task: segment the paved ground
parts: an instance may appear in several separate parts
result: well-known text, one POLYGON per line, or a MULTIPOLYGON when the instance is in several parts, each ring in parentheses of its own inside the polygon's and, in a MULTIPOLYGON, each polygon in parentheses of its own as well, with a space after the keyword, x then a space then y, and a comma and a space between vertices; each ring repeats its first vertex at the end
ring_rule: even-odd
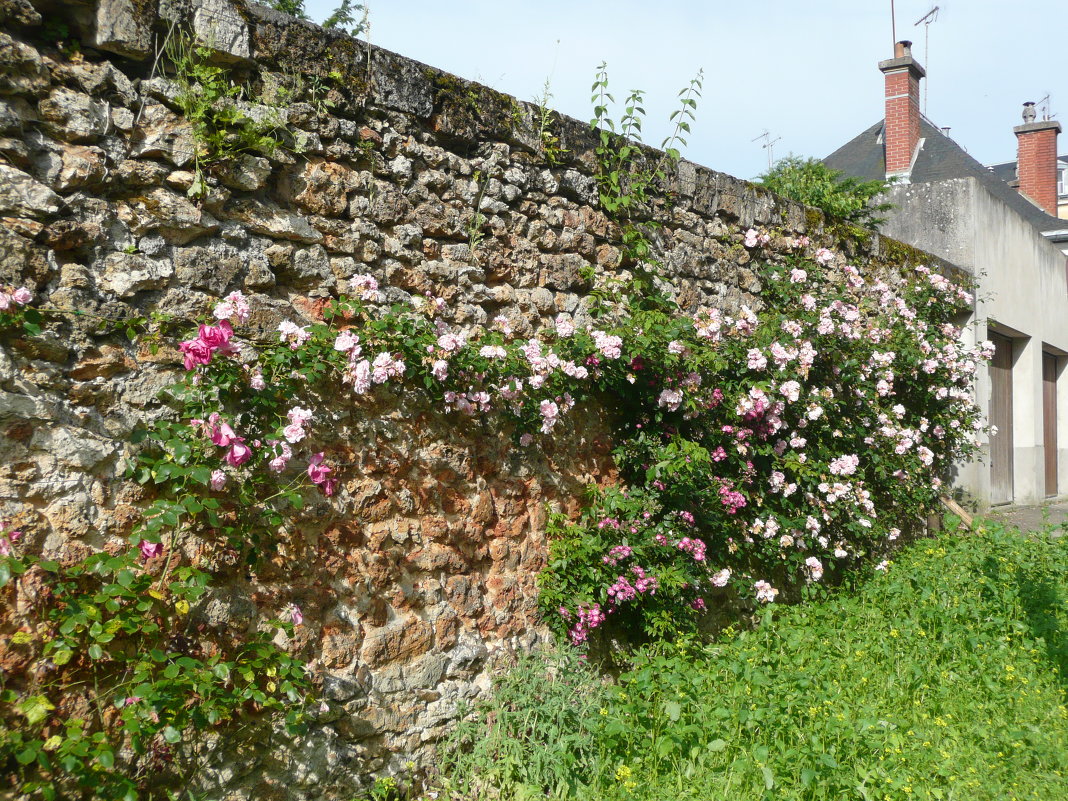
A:
POLYGON ((985 517, 1028 531, 1032 531, 1044 528, 1051 524, 1057 525, 1068 524, 1068 502, 1061 502, 1041 505, 1027 506, 995 507, 985 517))

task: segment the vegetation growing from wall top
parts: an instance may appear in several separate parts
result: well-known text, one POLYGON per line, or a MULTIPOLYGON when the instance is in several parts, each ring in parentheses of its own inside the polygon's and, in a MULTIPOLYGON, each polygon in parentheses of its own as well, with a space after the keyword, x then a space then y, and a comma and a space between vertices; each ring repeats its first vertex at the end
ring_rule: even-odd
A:
POLYGON ((820 209, 832 217, 874 228, 886 221, 878 215, 892 209, 892 204, 874 202, 891 184, 886 181, 864 181, 851 177, 845 177, 841 171, 829 168, 820 160, 813 158, 804 158, 792 155, 777 161, 769 171, 760 176, 761 184, 776 193, 820 209))

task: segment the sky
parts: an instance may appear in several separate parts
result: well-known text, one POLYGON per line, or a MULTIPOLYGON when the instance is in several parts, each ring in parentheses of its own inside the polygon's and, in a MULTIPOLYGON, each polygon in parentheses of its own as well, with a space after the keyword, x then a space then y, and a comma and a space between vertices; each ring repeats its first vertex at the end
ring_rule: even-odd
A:
MULTIPOLYGON (((890 0, 663 0, 659 2, 555 0, 369 1, 372 43, 527 101, 536 99, 549 79, 552 108, 585 121, 591 116, 590 89, 598 64, 607 61, 610 89, 619 102, 635 87, 647 91, 644 141, 657 147, 670 132, 669 121, 678 93, 700 69, 704 70, 703 94, 684 157, 742 178, 754 178, 768 168, 769 139, 775 159, 789 154, 824 157, 883 117, 883 77, 876 64, 894 55, 890 0)), ((1016 144, 1011 128, 1021 122, 1022 102, 1051 97, 1049 113, 1068 124, 1068 4, 1061 0, 894 0, 897 38, 913 40, 913 53, 930 76, 921 85, 921 110, 973 156, 985 164, 1016 160, 1016 144), (937 5, 937 19, 928 26, 913 24, 937 5)), ((308 15, 322 21, 337 4, 336 0, 306 0, 308 15)), ((1068 154, 1068 138, 1062 137, 1060 151, 1068 154)))

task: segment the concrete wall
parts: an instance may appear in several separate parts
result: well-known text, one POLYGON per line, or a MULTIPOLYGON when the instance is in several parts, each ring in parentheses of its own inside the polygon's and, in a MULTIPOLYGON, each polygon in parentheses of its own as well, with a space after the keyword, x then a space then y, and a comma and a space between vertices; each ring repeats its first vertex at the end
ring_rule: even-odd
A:
MULTIPOLYGON (((1063 356, 1068 353, 1068 287, 1064 254, 972 177, 943 181, 893 187, 887 199, 896 206, 883 229, 885 234, 936 254, 973 274, 979 282, 969 340, 985 340, 989 328, 1013 339, 1014 503, 1036 503, 1045 499, 1042 388, 1042 351, 1046 350, 1063 356)), ((1068 494, 1068 382, 1062 369, 1058 385, 1058 430, 1059 494, 1068 494)), ((988 461, 961 466, 956 485, 974 497, 982 509, 989 505, 990 481, 988 461)), ((987 373, 981 372, 975 386, 976 396, 984 410, 989 406, 990 386, 987 373)))

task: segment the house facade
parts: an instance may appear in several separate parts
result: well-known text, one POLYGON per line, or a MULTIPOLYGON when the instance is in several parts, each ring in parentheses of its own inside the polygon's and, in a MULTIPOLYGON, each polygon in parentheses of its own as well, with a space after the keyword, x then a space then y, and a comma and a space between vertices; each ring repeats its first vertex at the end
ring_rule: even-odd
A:
POLYGON ((919 85, 926 72, 911 55, 910 42, 899 42, 894 57, 878 64, 885 77, 886 117, 828 156, 824 163, 851 176, 867 179, 896 179, 885 199, 894 205, 881 229, 885 234, 939 256, 973 275, 978 284, 972 313, 962 323, 968 341, 993 340, 996 352, 988 370, 977 377, 975 397, 995 430, 985 439, 982 460, 960 465, 953 482, 958 494, 981 510, 1000 504, 1031 504, 1068 494, 1068 274, 1068 224, 1056 216, 1061 185, 1056 146, 1061 124, 1051 120, 1035 121, 1031 111, 1014 130, 1018 144, 1018 169, 1015 187, 976 160, 919 111, 919 85))

